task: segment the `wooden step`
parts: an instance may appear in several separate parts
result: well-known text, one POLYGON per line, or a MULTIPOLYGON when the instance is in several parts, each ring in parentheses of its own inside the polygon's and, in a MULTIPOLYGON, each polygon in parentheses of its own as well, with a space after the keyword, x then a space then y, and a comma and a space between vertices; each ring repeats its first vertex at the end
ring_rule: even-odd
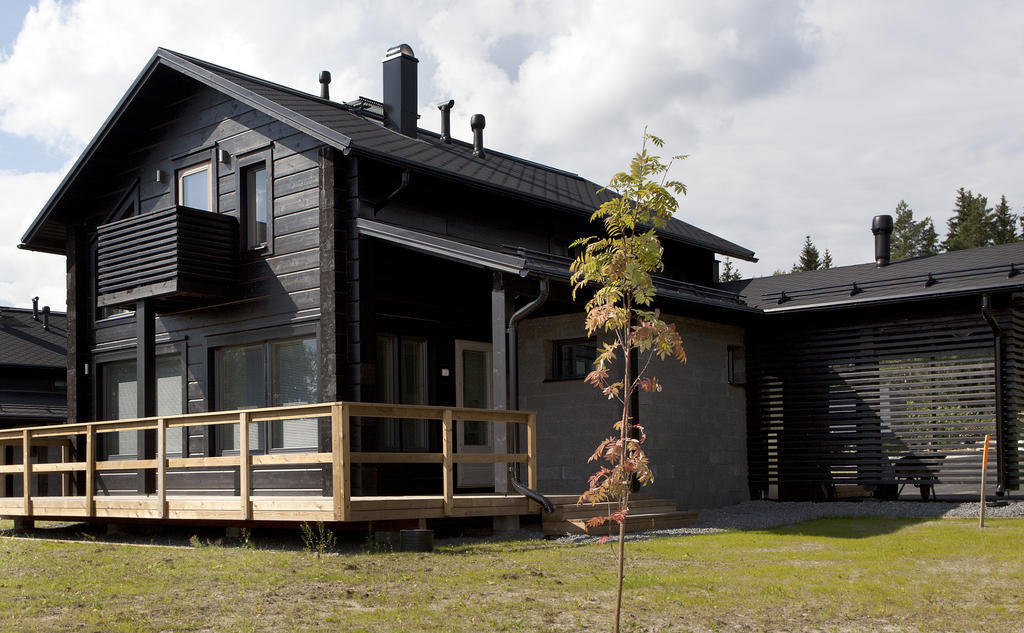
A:
MULTIPOLYGON (((626 524, 626 532, 638 532, 650 530, 669 529, 693 526, 697 523, 698 517, 697 512, 681 511, 644 514, 633 514, 627 517, 626 524)), ((601 536, 618 533, 618 525, 613 523, 592 528, 588 528, 582 518, 562 521, 545 521, 543 525, 545 535, 570 534, 585 534, 595 536, 601 536)))
MULTIPOLYGON (((586 504, 579 506, 575 504, 567 505, 558 505, 550 516, 552 520, 588 519, 595 516, 609 513, 608 505, 603 503, 594 505, 586 504)), ((629 505, 631 513, 642 514, 651 514, 675 512, 677 508, 676 501, 664 499, 647 499, 635 500, 631 499, 629 505)))

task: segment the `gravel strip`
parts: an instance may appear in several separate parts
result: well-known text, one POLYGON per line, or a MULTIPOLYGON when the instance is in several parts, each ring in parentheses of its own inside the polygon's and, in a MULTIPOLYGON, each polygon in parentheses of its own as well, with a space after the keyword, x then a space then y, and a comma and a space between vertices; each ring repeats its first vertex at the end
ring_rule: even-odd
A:
MULTIPOLYGON (((717 533, 728 530, 762 530, 825 517, 885 517, 934 519, 941 518, 977 518, 979 514, 979 502, 928 502, 863 500, 855 502, 791 502, 751 501, 731 506, 699 511, 697 525, 693 527, 649 531, 627 535, 627 540, 645 539, 654 536, 673 536, 717 533)), ((986 507, 986 518, 1024 518, 1024 501, 1014 500, 995 507, 986 507)), ((569 535, 558 538, 559 542, 576 543, 597 541, 595 537, 583 535, 569 535)))

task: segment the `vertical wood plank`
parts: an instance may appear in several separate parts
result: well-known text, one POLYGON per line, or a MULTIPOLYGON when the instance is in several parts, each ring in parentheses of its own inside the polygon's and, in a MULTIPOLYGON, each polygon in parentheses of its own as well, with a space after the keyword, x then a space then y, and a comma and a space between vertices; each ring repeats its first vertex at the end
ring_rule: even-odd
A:
POLYGON ((23 487, 23 513, 26 517, 31 515, 31 462, 30 451, 31 447, 30 440, 30 433, 28 429, 23 429, 22 434, 22 465, 23 487))
MULTIPOLYGON (((538 470, 537 447, 536 414, 530 413, 527 417, 527 441, 528 463, 528 480, 527 487, 538 492, 538 470)), ((539 509, 536 503, 531 501, 528 505, 530 513, 535 512, 539 509)))
POLYGON ((95 460, 95 430, 92 424, 86 425, 86 459, 85 482, 85 490, 86 516, 91 517, 95 515, 94 492, 95 460))
POLYGON ((349 469, 351 464, 350 455, 350 440, 351 436, 350 415, 350 410, 347 404, 342 403, 341 446, 341 462, 342 468, 341 472, 343 480, 343 520, 347 520, 350 515, 351 491, 351 480, 349 469))
POLYGON ((454 509, 454 476, 453 459, 454 445, 453 422, 453 414, 451 409, 445 409, 443 413, 442 426, 443 472, 444 514, 450 517, 454 509))
POLYGON ((159 511, 159 515, 161 519, 167 518, 166 481, 166 434, 167 430, 166 419, 161 417, 157 421, 157 460, 156 483, 159 511))
MULTIPOLYGON (((66 473, 60 474, 61 488, 61 496, 63 497, 70 496, 70 481, 71 473, 66 473)), ((61 445, 61 464, 70 462, 70 438, 61 445)))
POLYGON ((332 462, 332 489, 334 516, 335 521, 345 520, 345 509, 344 484, 345 474, 343 470, 345 463, 342 451, 342 444, 344 440, 343 421, 344 405, 336 403, 331 406, 331 440, 332 462))
POLYGON ((239 415, 239 473, 241 516, 242 520, 251 520, 252 516, 250 493, 250 465, 249 442, 249 426, 251 415, 243 410, 239 415))

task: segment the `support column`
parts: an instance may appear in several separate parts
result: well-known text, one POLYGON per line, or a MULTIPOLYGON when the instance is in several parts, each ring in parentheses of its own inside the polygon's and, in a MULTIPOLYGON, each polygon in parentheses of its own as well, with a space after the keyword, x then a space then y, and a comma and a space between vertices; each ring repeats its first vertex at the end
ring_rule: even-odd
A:
MULTIPOLYGON (((151 304, 143 299, 136 303, 136 338, 137 344, 136 357, 137 417, 154 417, 156 413, 156 365, 155 342, 155 315, 151 304)), ((152 459, 155 455, 156 432, 152 430, 137 431, 138 437, 137 459, 152 459)), ((155 473, 141 468, 138 472, 138 494, 147 494, 155 492, 155 473)))
MULTIPOLYGON (((494 272, 492 279, 491 302, 492 360, 493 409, 508 409, 507 374, 507 297, 501 272, 494 272)), ((493 452, 498 453, 508 453, 508 441, 507 424, 492 424, 493 452)), ((495 493, 508 493, 507 464, 494 464, 495 493)))

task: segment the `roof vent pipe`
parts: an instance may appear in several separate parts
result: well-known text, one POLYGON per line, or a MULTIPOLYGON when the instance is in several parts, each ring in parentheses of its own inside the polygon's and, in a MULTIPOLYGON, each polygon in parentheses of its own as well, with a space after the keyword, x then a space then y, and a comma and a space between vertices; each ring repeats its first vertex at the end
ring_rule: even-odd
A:
POLYGON ((321 98, 328 100, 330 99, 329 92, 329 85, 331 81, 331 73, 326 70, 322 70, 319 75, 319 82, 321 86, 320 94, 321 98))
POLYGON ((454 105, 454 100, 450 100, 436 105, 441 112, 441 129, 440 138, 441 142, 448 144, 452 144, 451 129, 451 110, 454 105))
POLYGON ((40 298, 37 296, 32 298, 33 314, 33 319, 37 321, 39 320, 39 307, 38 303, 40 298))
POLYGON ((891 251, 890 240, 893 229, 893 220, 891 215, 878 215, 873 218, 872 225, 872 232, 875 237, 875 258, 876 266, 881 267, 886 266, 890 263, 891 251))
POLYGON ((43 329, 49 332, 49 323, 50 311, 51 311, 49 306, 45 306, 42 308, 43 322, 43 329))
POLYGON ((474 144, 473 155, 482 159, 486 157, 483 145, 483 130, 486 124, 485 118, 483 114, 474 114, 471 118, 470 122, 473 133, 474 144))
POLYGON ((406 43, 389 48, 383 61, 383 100, 385 112, 385 123, 388 127, 414 139, 417 135, 417 71, 418 59, 414 56, 413 49, 406 43))

